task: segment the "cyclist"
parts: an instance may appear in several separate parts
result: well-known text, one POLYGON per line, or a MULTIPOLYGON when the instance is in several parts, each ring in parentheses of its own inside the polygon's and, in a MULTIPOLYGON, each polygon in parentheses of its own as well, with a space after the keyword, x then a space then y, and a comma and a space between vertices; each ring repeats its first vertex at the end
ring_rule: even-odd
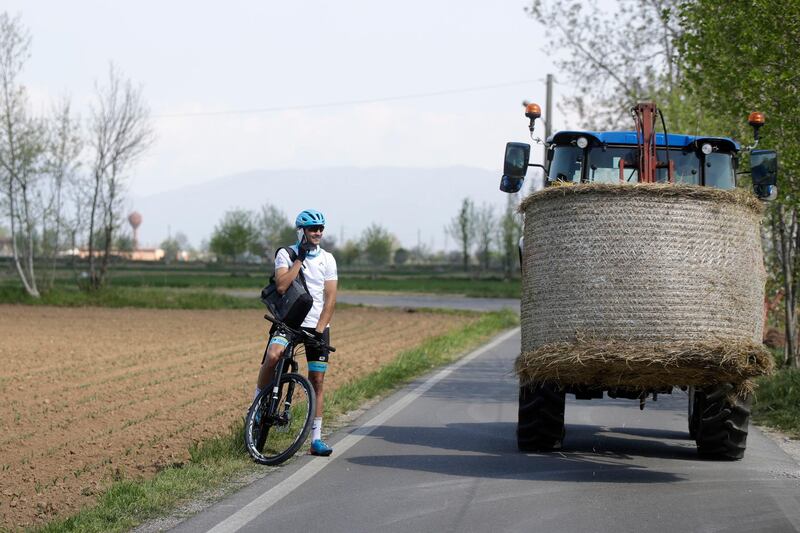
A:
MULTIPOLYGON (((329 322, 334 312, 337 288, 337 266, 334 256, 321 248, 320 244, 326 220, 323 214, 313 209, 307 209, 298 214, 295 223, 299 241, 291 247, 297 256, 292 262, 288 253, 283 247, 275 256, 275 280, 279 292, 285 291, 302 270, 306 285, 313 300, 313 305, 300 327, 326 344, 330 345, 329 322)), ((329 359, 329 352, 307 342, 305 348, 309 371, 308 377, 314 389, 317 400, 315 416, 312 427, 311 455, 330 456, 333 450, 322 440, 323 382, 329 359)), ((274 325, 270 332, 270 339, 260 368, 255 397, 270 383, 274 369, 287 344, 287 339, 276 333, 274 325)))

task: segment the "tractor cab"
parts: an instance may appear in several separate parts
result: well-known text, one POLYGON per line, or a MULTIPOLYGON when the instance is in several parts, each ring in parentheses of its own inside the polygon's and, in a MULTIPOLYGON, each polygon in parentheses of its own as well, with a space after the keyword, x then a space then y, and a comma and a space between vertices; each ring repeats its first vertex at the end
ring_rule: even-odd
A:
MULTIPOLYGON (((560 131, 547 139, 544 165, 530 163, 530 144, 515 142, 507 143, 504 164, 504 172, 500 186, 501 191, 512 193, 520 191, 528 167, 535 166, 543 169, 547 177, 545 186, 556 182, 624 184, 643 183, 668 183, 704 186, 722 189, 734 189, 737 185, 737 169, 740 153, 749 152, 753 191, 761 200, 773 200, 777 195, 777 155, 775 151, 754 149, 758 142, 758 130, 764 123, 763 113, 752 113, 748 119, 754 130, 755 143, 743 150, 737 142, 728 138, 656 133, 654 127, 657 110, 651 102, 634 107, 637 131, 596 132, 592 131, 560 131)), ((535 121, 540 115, 537 104, 529 104, 526 110, 532 136, 535 121)))
MULTIPOLYGON (((548 139, 547 164, 547 181, 551 183, 556 181, 580 183, 636 183, 640 181, 639 149, 636 132, 614 132, 562 131, 548 139)), ((736 185, 736 156, 740 148, 736 142, 725 138, 705 138, 672 134, 656 134, 656 158, 660 164, 656 169, 655 181, 665 183, 670 181, 669 171, 672 166, 672 182, 679 184, 701 185, 724 189, 733 189, 736 185)))

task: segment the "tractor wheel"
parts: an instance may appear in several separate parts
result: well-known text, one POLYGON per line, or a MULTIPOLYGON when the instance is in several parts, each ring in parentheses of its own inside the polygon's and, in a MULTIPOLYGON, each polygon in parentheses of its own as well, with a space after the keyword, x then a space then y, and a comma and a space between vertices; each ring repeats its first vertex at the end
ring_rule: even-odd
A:
POLYGON ((564 432, 565 392, 554 385, 543 383, 537 383, 519 387, 519 404, 517 434, 517 441, 519 450, 524 452, 557 450, 561 448, 564 432))
MULTIPOLYGON (((750 417, 751 397, 741 398, 737 396, 732 401, 733 384, 723 384, 703 390, 702 396, 702 412, 696 431, 695 439, 697 444, 698 453, 702 456, 715 459, 737 460, 743 458, 745 451, 750 417)), ((695 408, 701 407, 695 403, 695 408)))
POLYGON ((689 434, 691 439, 696 439, 701 417, 704 409, 704 404, 705 396, 703 392, 694 386, 690 386, 688 390, 689 401, 688 402, 688 424, 689 434))

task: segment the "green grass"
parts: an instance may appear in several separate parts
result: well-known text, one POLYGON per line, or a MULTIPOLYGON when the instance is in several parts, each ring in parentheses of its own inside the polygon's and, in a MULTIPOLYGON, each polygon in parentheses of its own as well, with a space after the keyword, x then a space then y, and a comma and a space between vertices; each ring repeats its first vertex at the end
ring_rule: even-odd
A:
POLYGON ((784 431, 800 439, 800 369, 781 369, 771 376, 758 379, 758 387, 756 391, 756 399, 753 407, 754 421, 784 431))
POLYGON ((128 307, 163 309, 253 309, 262 308, 263 304, 256 298, 257 290, 252 298, 242 298, 209 291, 197 290, 179 290, 123 287, 115 287, 89 292, 81 291, 76 288, 58 287, 44 294, 38 299, 30 297, 19 287, 0 287, 0 304, 47 305, 65 307, 109 307, 113 308, 128 307))
MULTIPOLYGON (((93 305, 116 307, 125 306, 171 308, 207 308, 203 301, 211 296, 200 297, 200 293, 209 293, 211 289, 252 289, 255 296, 268 281, 265 274, 224 272, 220 273, 167 271, 118 272, 110 274, 108 287, 102 295, 89 295, 81 293, 76 288, 74 278, 57 278, 55 289, 43 297, 50 305, 63 305, 70 306, 93 305), (174 291, 163 297, 154 296, 153 289, 179 289, 183 292, 174 291), (145 298, 137 297, 143 290, 150 290, 145 298), (186 292, 193 289, 193 296, 186 296, 186 292)), ((462 295, 472 297, 520 298, 520 279, 505 280, 498 278, 471 278, 461 275, 423 276, 387 275, 371 276, 361 273, 341 274, 338 289, 345 290, 462 295)), ((8 280, 0 284, 0 303, 38 303, 31 298, 23 299, 23 292, 16 280, 8 280)), ((227 302, 218 304, 223 308, 254 307, 227 302)), ((217 296, 219 303, 227 297, 217 296)))
MULTIPOLYGON (((165 514, 182 502, 206 491, 220 487, 233 478, 255 468, 243 448, 243 423, 239 421, 231 426, 228 434, 193 447, 190 451, 191 460, 185 464, 167 468, 149 480, 118 480, 101 496, 96 506, 84 510, 69 519, 55 521, 40 530, 51 532, 77 531, 90 532, 125 531, 148 519, 165 514)), ((517 313, 508 311, 479 314, 476 322, 443 335, 427 340, 417 347, 403 352, 391 363, 371 374, 341 387, 326 397, 325 415, 328 420, 332 420, 357 407, 367 400, 386 393, 431 369, 454 360, 500 331, 519 324, 517 313)))
POLYGON ((112 273, 109 278, 109 284, 114 287, 186 288, 252 288, 257 291, 268 283, 268 277, 265 273, 231 272, 209 273, 204 272, 194 273, 162 271, 154 272, 136 272, 112 273))

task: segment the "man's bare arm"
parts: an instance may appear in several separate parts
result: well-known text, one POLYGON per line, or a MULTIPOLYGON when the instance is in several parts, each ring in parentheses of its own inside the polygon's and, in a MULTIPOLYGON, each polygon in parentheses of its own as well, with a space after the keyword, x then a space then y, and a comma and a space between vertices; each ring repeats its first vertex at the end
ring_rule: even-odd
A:
POLYGON ((302 267, 302 262, 299 260, 295 260, 290 268, 286 268, 284 267, 276 269, 275 274, 275 281, 277 290, 279 294, 284 294, 294 280, 298 275, 302 267))
POLYGON ((323 332, 333 315, 336 301, 336 296, 338 284, 338 280, 329 280, 324 282, 324 293, 323 308, 319 320, 315 329, 319 332, 323 332))

